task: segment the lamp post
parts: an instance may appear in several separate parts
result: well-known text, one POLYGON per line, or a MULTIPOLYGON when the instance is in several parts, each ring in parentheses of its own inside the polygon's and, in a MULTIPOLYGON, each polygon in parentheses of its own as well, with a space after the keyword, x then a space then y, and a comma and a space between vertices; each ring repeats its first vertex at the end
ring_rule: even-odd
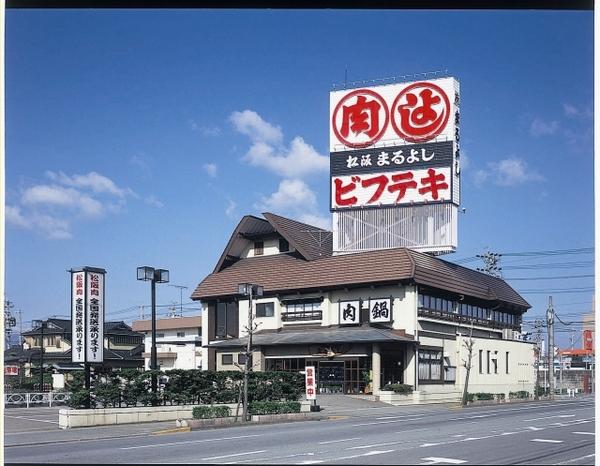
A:
POLYGON ((39 326, 41 330, 41 339, 40 346, 41 344, 40 359, 40 390, 43 394, 44 390, 43 376, 44 374, 44 332, 45 322, 42 320, 33 320, 32 323, 34 328, 39 326))
POLYGON ((244 382, 244 392, 243 415, 243 422, 247 422, 248 418, 248 376, 251 366, 251 355, 252 337, 254 329, 253 326, 253 296, 263 296, 263 286, 248 283, 238 284, 238 293, 243 296, 248 296, 249 301, 247 330, 248 334, 247 345, 245 355, 244 382))
MULTIPOLYGON (((157 269, 147 266, 137 267, 137 279, 143 281, 151 281, 151 329, 152 335, 150 368, 153 372, 158 368, 157 365, 156 338, 156 283, 169 283, 169 271, 165 269, 157 269)), ((156 405, 157 383, 156 373, 152 373, 152 392, 155 396, 153 398, 153 405, 156 405)))

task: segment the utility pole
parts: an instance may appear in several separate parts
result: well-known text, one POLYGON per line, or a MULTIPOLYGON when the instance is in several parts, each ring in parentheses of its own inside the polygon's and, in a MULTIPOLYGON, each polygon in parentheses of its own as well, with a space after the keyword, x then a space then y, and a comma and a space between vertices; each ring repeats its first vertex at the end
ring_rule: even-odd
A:
POLYGON ((541 330, 543 326, 543 322, 540 320, 536 320, 534 323, 535 332, 536 354, 536 358, 534 363, 535 369, 535 387, 534 398, 537 400, 539 397, 539 379, 540 361, 542 360, 542 356, 541 351, 542 351, 541 344, 541 330))
POLYGON ((562 394, 563 384, 563 361, 562 354, 559 349, 559 393, 562 394))
POLYGON ((550 399, 553 400, 554 398, 554 384, 555 386, 554 377, 554 310, 552 302, 552 296, 549 296, 549 302, 547 312, 548 345, 547 353, 548 357, 548 373, 550 394, 550 399))
POLYGON ((188 287, 187 286, 177 285, 169 285, 169 286, 177 288, 180 290, 180 316, 183 316, 182 303, 182 294, 184 289, 188 289, 188 287))
POLYGON ((502 269, 500 266, 500 259, 502 254, 490 252, 489 250, 484 253, 475 256, 483 260, 484 264, 483 268, 477 268, 478 271, 485 273, 494 277, 501 278, 502 274, 502 269))

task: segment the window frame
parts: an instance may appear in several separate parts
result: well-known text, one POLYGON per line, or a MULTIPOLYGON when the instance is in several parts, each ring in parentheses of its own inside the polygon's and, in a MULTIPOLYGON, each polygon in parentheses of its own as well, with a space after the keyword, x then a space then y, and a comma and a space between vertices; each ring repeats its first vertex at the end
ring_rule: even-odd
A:
POLYGON ((221 364, 222 366, 229 365, 233 365, 233 354, 229 353, 222 353, 221 356, 221 364), (225 362, 226 356, 228 361, 230 358, 230 362, 225 362))
POLYGON ((273 301, 269 301, 271 302, 256 303, 255 308, 255 313, 257 318, 263 318, 274 317, 275 315, 275 304, 273 301), (269 306, 270 304, 271 313, 269 314, 266 312, 269 306), (259 305, 262 310, 263 310, 261 314, 259 314, 259 305))
POLYGON ((260 256, 264 255, 264 241, 254 241, 253 250, 254 248, 254 256, 260 256))

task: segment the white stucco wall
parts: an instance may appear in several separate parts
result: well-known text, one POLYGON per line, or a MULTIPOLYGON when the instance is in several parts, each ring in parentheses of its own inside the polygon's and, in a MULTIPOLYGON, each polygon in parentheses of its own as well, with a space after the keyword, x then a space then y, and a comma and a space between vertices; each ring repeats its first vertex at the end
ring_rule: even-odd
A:
MULTIPOLYGON (((156 337, 158 362, 162 370, 179 369, 196 369, 202 366, 203 356, 203 349, 194 345, 199 338, 197 326, 186 328, 163 330, 157 330, 157 339, 156 337), (165 352, 176 353, 176 358, 165 358, 160 355, 165 352), (180 337, 176 336, 178 332, 184 332, 186 336, 180 337), (159 334, 164 336, 158 336, 159 334)), ((145 333, 144 345, 146 354, 151 352, 152 335, 149 331, 145 333)), ((150 357, 145 357, 145 367, 149 370, 150 362, 150 357)), ((205 312, 203 318, 203 324, 205 317, 205 312)))

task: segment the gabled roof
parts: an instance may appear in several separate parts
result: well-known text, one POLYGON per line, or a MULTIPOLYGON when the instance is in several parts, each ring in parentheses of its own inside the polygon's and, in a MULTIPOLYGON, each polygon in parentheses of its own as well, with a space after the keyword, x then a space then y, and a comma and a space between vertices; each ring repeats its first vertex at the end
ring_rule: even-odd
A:
POLYGON ((333 244, 331 232, 311 225, 270 213, 262 213, 268 222, 307 260, 313 260, 332 255, 333 244))
POLYGON ((280 235, 300 254, 302 258, 309 261, 332 255, 332 232, 317 227, 270 213, 264 213, 265 220, 252 215, 245 215, 236 227, 214 269, 213 273, 223 270, 239 259, 247 243, 247 238, 273 234, 280 235))
MULTIPOLYGON (((72 329, 71 324, 71 319, 60 319, 50 318, 45 321, 47 326, 44 329, 44 335, 50 335, 57 334, 59 335, 70 334, 72 329)), ((129 335, 142 337, 144 335, 133 331, 132 328, 123 321, 104 321, 104 332, 105 336, 114 335, 129 335)), ((24 336, 41 335, 41 327, 36 327, 21 334, 24 336)))
POLYGON ((325 257, 317 260, 308 261, 286 254, 241 259, 229 267, 219 272, 210 274, 196 288, 192 295, 193 300, 206 300, 236 296, 238 283, 252 282, 262 284, 265 294, 281 294, 377 285, 407 283, 414 283, 490 302, 500 301, 504 303, 527 309, 531 306, 512 288, 503 280, 418 252, 404 248, 396 248, 325 257))

